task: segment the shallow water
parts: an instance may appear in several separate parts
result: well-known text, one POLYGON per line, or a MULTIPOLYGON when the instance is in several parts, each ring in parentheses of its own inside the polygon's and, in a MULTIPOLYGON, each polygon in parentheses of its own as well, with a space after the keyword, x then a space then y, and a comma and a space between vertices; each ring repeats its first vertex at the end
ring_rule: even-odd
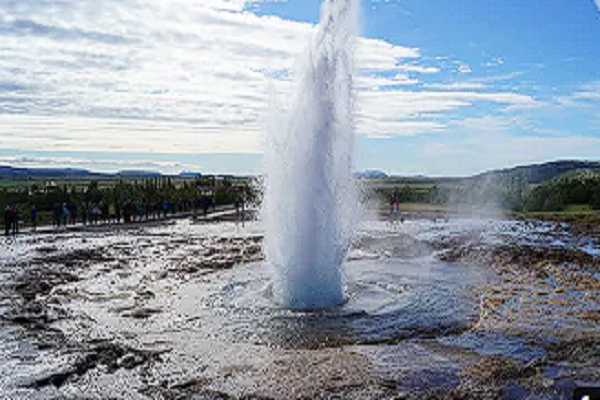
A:
POLYGON ((596 238, 585 236, 577 236, 572 234, 568 224, 542 221, 520 221, 504 219, 466 218, 459 218, 447 219, 439 218, 435 220, 418 219, 406 221, 402 223, 391 223, 387 221, 373 221, 363 222, 361 231, 376 235, 388 235, 391 231, 397 233, 404 233, 418 239, 433 242, 437 242, 459 237, 469 236, 471 241, 475 241, 487 244, 501 244, 524 245, 547 248, 561 248, 579 250, 595 256, 600 255, 600 247, 596 238))
MULTIPOLYGON (((544 350, 512 334, 499 331, 473 329, 480 316, 481 287, 495 285, 499 278, 485 266, 470 266, 436 261, 434 244, 455 240, 549 243, 550 236, 576 248, 581 240, 548 226, 505 221, 410 221, 400 225, 373 221, 363 223, 346 265, 345 304, 327 311, 291 311, 278 307, 273 299, 270 271, 260 259, 261 227, 253 222, 244 226, 233 223, 197 224, 183 219, 177 222, 129 228, 23 236, 1 248, 0 317, 23 301, 11 285, 27 270, 55 262, 64 269, 66 263, 76 261, 70 268, 81 280, 59 285, 38 300, 63 314, 49 325, 60 337, 0 318, 0 398, 36 398, 85 395, 94 398, 166 398, 170 395, 191 393, 226 394, 233 397, 254 394, 276 398, 311 396, 350 390, 360 398, 382 398, 389 392, 423 390, 427 387, 448 388, 457 386, 461 370, 476 357, 500 356, 526 363, 543 356, 544 350), (160 354, 156 359, 130 368, 120 367, 115 370, 101 363, 57 385, 34 386, 46 377, 64 371, 98 342, 111 342, 128 349, 142 349, 160 354)), ((569 320, 554 320, 572 329, 569 320)))

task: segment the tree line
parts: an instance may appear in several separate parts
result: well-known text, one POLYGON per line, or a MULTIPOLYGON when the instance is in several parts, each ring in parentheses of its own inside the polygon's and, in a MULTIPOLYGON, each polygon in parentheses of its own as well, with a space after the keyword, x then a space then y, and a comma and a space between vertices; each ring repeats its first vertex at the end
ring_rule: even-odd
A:
POLYGON ((595 210, 600 210, 600 175, 592 173, 575 173, 562 176, 538 185, 529 184, 523 176, 490 176, 483 178, 472 178, 455 185, 403 185, 379 191, 380 197, 391 204, 395 202, 404 203, 457 204, 461 204, 484 207, 492 207, 517 212, 553 212, 566 210, 568 206, 573 204, 586 205, 595 210))
POLYGON ((600 175, 587 174, 578 174, 580 175, 567 176, 554 180, 536 187, 532 190, 524 206, 525 211, 563 211, 571 204, 587 205, 596 210, 600 210, 600 175))
POLYGON ((15 210, 20 221, 24 223, 32 223, 31 219, 36 219, 38 224, 47 224, 62 225, 72 223, 95 223, 104 221, 121 222, 129 222, 135 220, 163 218, 173 214, 184 212, 206 212, 211 208, 223 205, 236 205, 255 201, 255 195, 248 181, 225 177, 204 176, 192 179, 183 179, 175 180, 170 177, 162 177, 138 179, 92 180, 83 187, 66 182, 56 185, 41 187, 35 184, 0 191, 0 206, 3 211, 8 207, 15 210))

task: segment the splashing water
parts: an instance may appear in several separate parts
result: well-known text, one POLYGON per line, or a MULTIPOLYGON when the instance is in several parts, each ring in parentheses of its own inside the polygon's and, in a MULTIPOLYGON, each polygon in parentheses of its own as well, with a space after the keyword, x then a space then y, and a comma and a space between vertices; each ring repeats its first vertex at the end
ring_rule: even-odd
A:
POLYGON ((312 44, 303 58, 290 109, 283 118, 279 118, 270 130, 266 160, 266 181, 263 217, 266 223, 265 252, 267 261, 274 271, 274 293, 281 306, 300 309, 333 307, 344 302, 343 264, 354 231, 356 211, 356 193, 352 170, 354 139, 354 100, 353 87, 355 39, 357 30, 358 0, 325 0, 321 13, 321 20, 312 44))

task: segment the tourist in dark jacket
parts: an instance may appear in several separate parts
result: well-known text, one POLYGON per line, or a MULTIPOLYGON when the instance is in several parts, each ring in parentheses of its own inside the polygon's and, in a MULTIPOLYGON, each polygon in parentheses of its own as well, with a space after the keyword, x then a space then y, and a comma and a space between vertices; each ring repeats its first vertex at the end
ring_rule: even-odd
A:
POLYGON ((21 214, 16 206, 13 206, 12 211, 12 225, 13 235, 17 235, 19 230, 19 222, 21 218, 21 214))
POLYGON ((60 228, 61 224, 62 207, 61 207, 60 203, 56 203, 54 207, 53 216, 54 214, 54 224, 56 228, 60 228))
POLYGON ((31 208, 30 213, 31 225, 33 230, 35 231, 37 228, 37 210, 35 205, 34 204, 31 208))
POLYGON ((4 213, 4 218, 5 234, 7 237, 10 233, 11 228, 12 224, 12 208, 8 204, 5 208, 4 213))

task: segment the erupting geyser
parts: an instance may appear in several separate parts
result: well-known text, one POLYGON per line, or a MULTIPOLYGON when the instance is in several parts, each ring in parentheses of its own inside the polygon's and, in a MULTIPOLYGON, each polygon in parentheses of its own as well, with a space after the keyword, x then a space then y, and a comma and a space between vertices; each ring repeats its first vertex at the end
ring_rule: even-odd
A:
POLYGON ((358 0, 325 0, 321 13, 321 20, 314 38, 302 61, 298 74, 289 110, 277 119, 269 131, 266 168, 266 182, 263 215, 266 224, 265 251, 267 261, 274 271, 274 295, 281 305, 292 308, 327 308, 342 304, 344 300, 343 263, 350 244, 355 224, 356 198, 352 167, 354 140, 354 100, 353 83, 355 42, 357 26, 358 0))

